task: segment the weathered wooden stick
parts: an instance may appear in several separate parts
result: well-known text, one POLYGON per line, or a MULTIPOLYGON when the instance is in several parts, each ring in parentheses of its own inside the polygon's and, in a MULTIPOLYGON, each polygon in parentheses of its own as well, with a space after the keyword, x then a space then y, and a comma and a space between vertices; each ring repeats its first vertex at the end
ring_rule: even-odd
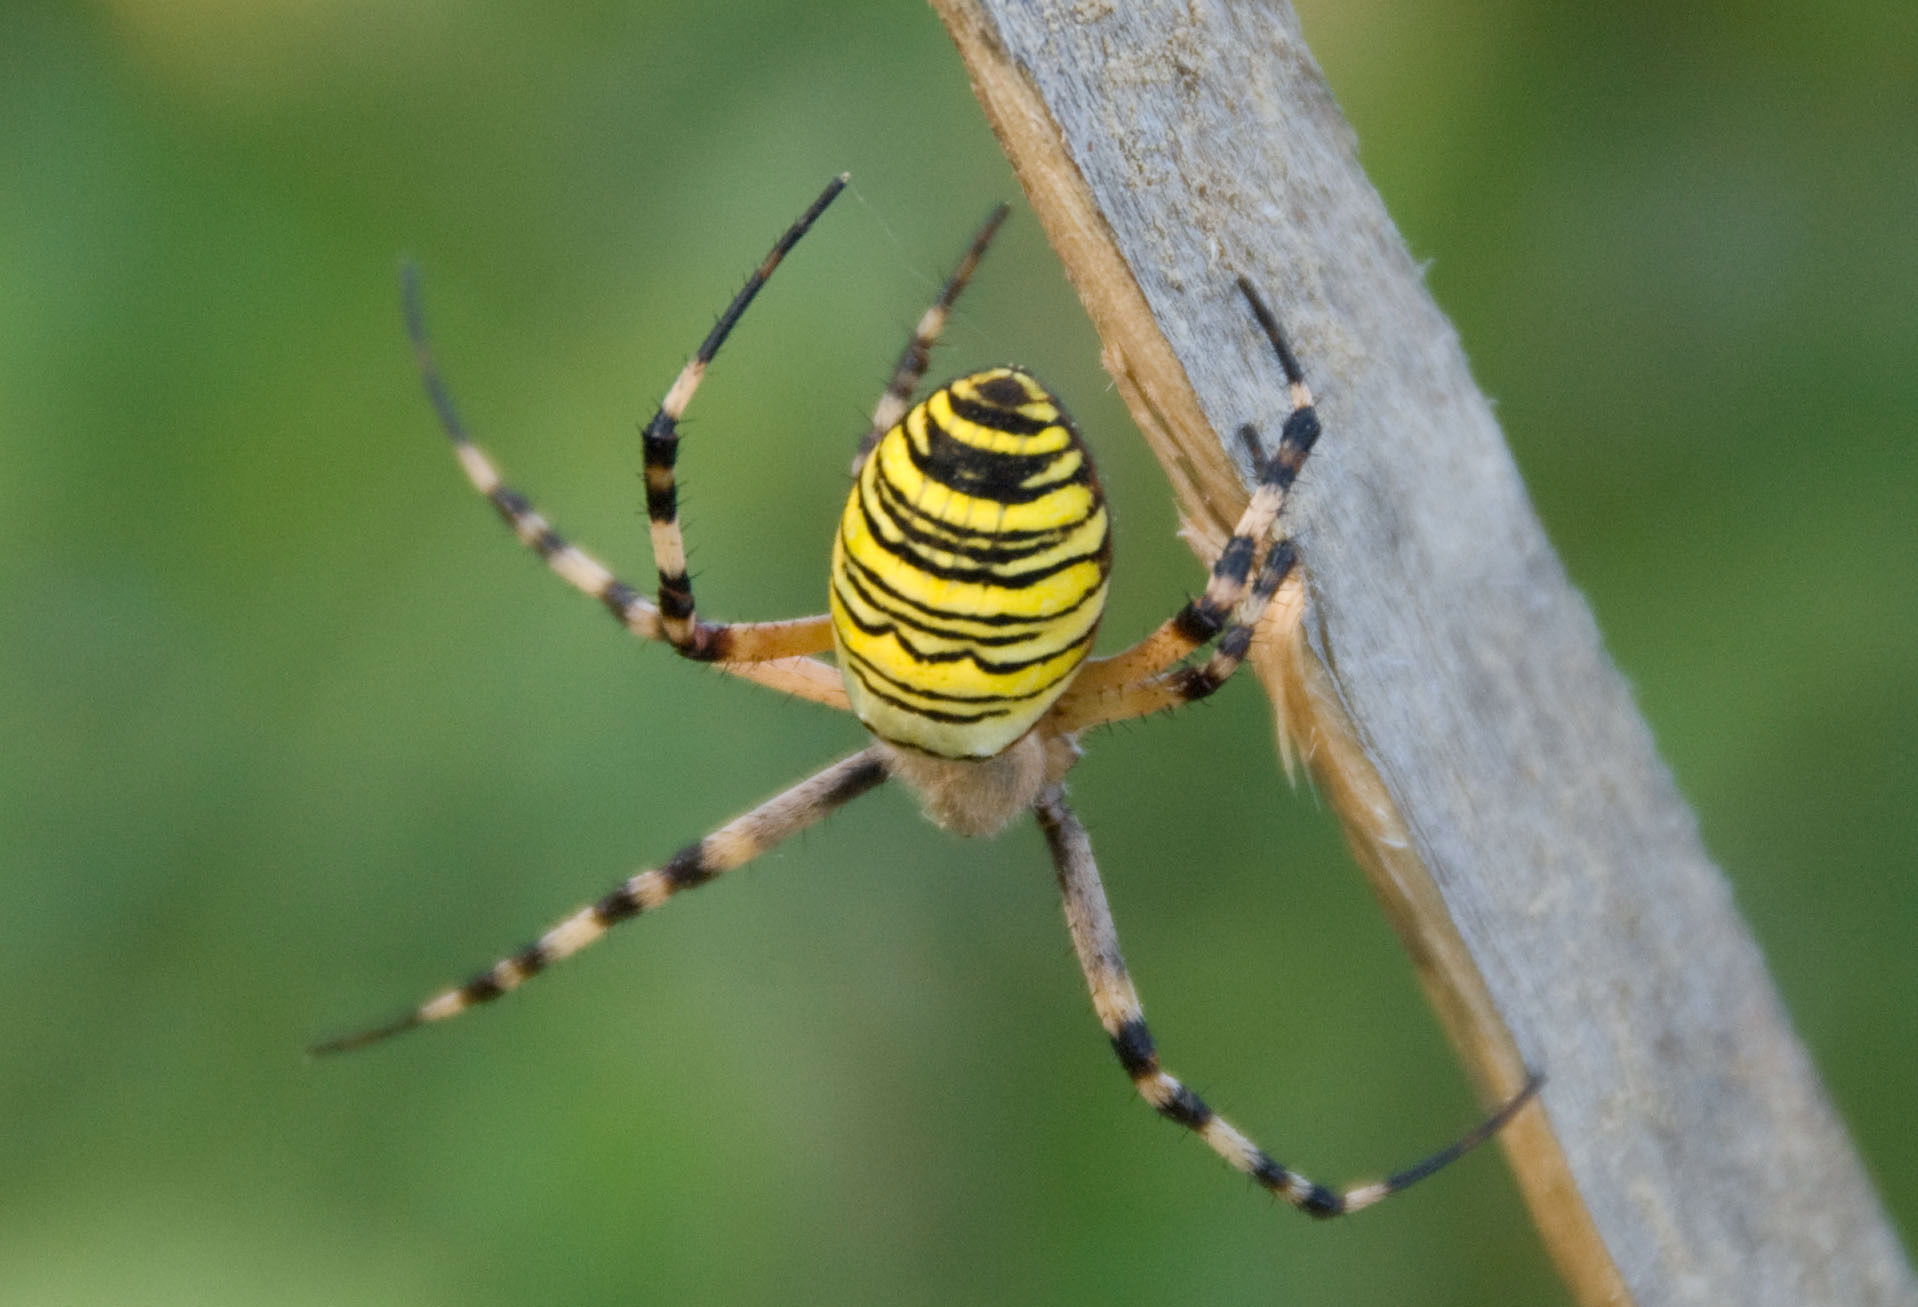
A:
POLYGON ((1289 517, 1310 569, 1310 605, 1295 591, 1256 665, 1325 790, 1488 1103, 1516 1090, 1529 1063, 1549 1076, 1542 1102, 1516 1119, 1503 1141, 1559 1270, 1583 1303, 1889 1304, 1918 1302, 1912 1272, 1778 999, 1762 960, 1593 625, 1544 536, 1457 341, 1355 159, 1351 135, 1281 0, 932 0, 965 59, 979 97, 1105 343, 1107 365, 1173 481, 1197 548, 1216 548, 1245 499, 1244 469, 1220 434, 1286 412, 1284 388, 1232 284, 1245 273, 1278 305, 1317 393, 1328 430, 1289 517))

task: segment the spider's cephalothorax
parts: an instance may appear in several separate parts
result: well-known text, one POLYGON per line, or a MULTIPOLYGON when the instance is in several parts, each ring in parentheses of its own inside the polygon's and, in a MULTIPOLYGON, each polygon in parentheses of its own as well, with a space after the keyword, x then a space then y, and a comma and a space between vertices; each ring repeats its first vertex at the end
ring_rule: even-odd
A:
POLYGON ((1296 567, 1296 548, 1279 528, 1280 508, 1320 430, 1312 398, 1276 320, 1244 277, 1237 284, 1292 390, 1277 448, 1266 454, 1252 425, 1239 429, 1257 477, 1253 492, 1202 593, 1136 646, 1104 659, 1087 657, 1105 601, 1111 553, 1107 515, 1087 449, 1056 399, 1025 371, 1007 366, 969 374, 911 403, 950 308, 1007 212, 1002 205, 986 222, 911 337, 854 460, 855 481, 833 543, 829 614, 772 623, 714 624, 697 616, 677 513, 678 422, 720 346, 775 267, 845 185, 842 174, 777 242, 685 367, 643 432, 647 501, 659 588, 652 602, 558 534, 467 437, 430 354, 413 273, 404 282, 408 325, 427 390, 469 480, 556 574, 602 604, 634 634, 768 687, 856 714, 874 741, 580 908, 522 949, 389 1024, 315 1046, 316 1053, 351 1050, 497 997, 600 937, 608 929, 753 858, 890 778, 910 786, 933 821, 965 835, 993 832, 1024 811, 1034 814, 1053 856, 1070 935, 1099 1019, 1122 1066, 1146 1101, 1271 1192, 1316 1217, 1356 1211, 1406 1187, 1491 1137, 1537 1090, 1536 1076, 1479 1126, 1422 1162, 1377 1182, 1333 1191, 1278 1163, 1163 1069, 1123 958, 1086 832, 1066 802, 1063 784, 1085 729, 1186 703, 1214 692, 1241 663, 1271 598, 1296 567), (1184 661, 1208 643, 1214 650, 1202 664, 1184 661))

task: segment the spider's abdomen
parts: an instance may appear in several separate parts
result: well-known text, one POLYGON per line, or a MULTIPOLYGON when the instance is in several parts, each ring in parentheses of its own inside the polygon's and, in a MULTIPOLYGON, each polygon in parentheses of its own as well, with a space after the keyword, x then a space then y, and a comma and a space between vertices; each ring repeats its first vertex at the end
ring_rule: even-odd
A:
POLYGON ((1057 402, 1039 382, 1019 369, 998 368, 966 376, 933 393, 880 439, 861 469, 841 520, 833 551, 831 609, 838 658, 854 712, 876 736, 942 757, 977 758, 998 755, 1034 725, 1065 689, 1088 652, 1105 602, 1111 557, 1107 513, 1086 448, 1057 402))

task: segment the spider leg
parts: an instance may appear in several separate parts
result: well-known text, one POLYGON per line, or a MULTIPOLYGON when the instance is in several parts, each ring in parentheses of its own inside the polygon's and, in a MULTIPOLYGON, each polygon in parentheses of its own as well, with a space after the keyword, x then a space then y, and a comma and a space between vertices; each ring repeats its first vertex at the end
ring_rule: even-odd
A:
POLYGON ((1541 1081, 1535 1076, 1501 1108, 1461 1138, 1414 1165, 1376 1182, 1331 1190, 1278 1163, 1162 1067, 1138 997, 1128 973, 1086 831, 1064 800, 1062 787, 1055 785, 1042 794, 1033 808, 1054 859, 1072 943, 1091 992, 1095 1010, 1122 1065, 1142 1097, 1162 1115, 1192 1131, 1229 1164, 1287 1202, 1315 1217, 1332 1217, 1366 1208, 1426 1177, 1490 1138, 1534 1095, 1541 1081))
POLYGON ((698 623, 678 517, 675 469, 679 438, 676 427, 713 358, 747 308, 781 261, 846 185, 848 174, 835 176, 799 219, 778 239, 709 332, 693 358, 687 362, 643 432, 644 469, 652 545, 659 579, 658 600, 659 620, 664 638, 683 654, 700 660, 727 657, 718 628, 698 623))
MULTIPOLYGON (((516 536, 570 586, 602 604, 629 632, 645 640, 668 640, 659 609, 590 554, 569 541, 521 493, 507 484, 493 462, 470 438, 436 362, 425 323, 418 269, 409 264, 402 268, 402 289, 407 327, 425 389, 470 484, 491 503, 516 536)), ((849 707, 837 670, 808 656, 832 648, 830 618, 824 614, 785 621, 709 625, 700 658, 714 662, 721 670, 795 696, 842 709, 849 707)))
POLYGON ((899 359, 851 464, 851 475, 856 478, 870 453, 884 434, 900 421, 908 409, 913 392, 929 366, 931 350, 944 330, 952 306, 969 281, 995 234, 1010 212, 1010 206, 1002 203, 994 208, 949 276, 936 300, 923 314, 899 359))
MULTIPOLYGON (((1292 407, 1283 424, 1278 446, 1269 457, 1263 453, 1256 428, 1247 423, 1237 436, 1248 446, 1257 480, 1254 492, 1210 573, 1205 590, 1144 640, 1117 655, 1088 661, 1061 702, 1062 728, 1068 730, 1138 715, 1211 693, 1216 683, 1198 694, 1137 694, 1138 688, 1205 644, 1243 628, 1250 633, 1272 592, 1261 598, 1257 590, 1269 577, 1274 591, 1297 560, 1288 541, 1272 543, 1289 492, 1322 430, 1313 399, 1279 324, 1247 279, 1240 278, 1238 284, 1280 361, 1290 387, 1292 407)), ((1224 680, 1243 658, 1244 648, 1207 666, 1224 680)), ((1161 690, 1173 683, 1162 679, 1161 690)))
POLYGON ((1297 548, 1289 538, 1273 543, 1245 595, 1221 632, 1209 659, 1197 666, 1181 665, 1132 683, 1104 688, 1095 695, 1072 696, 1072 690, 1053 711, 1052 720, 1060 731, 1070 734, 1095 726, 1146 715, 1200 700, 1217 691, 1241 665, 1273 596, 1296 572, 1297 548))
POLYGON ((633 875, 604 896, 563 919, 530 944, 458 986, 444 990, 396 1021, 313 1045, 308 1051, 316 1056, 362 1048, 424 1024, 444 1020, 512 990, 531 977, 598 940, 612 926, 658 907, 678 892, 698 886, 749 861, 880 784, 889 775, 880 749, 870 747, 836 762, 676 853, 665 864, 633 875))

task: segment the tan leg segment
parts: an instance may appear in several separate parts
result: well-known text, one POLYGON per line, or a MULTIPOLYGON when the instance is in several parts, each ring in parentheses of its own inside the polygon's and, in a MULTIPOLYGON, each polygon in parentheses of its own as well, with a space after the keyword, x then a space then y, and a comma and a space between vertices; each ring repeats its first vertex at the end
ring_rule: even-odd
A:
POLYGON ((850 713, 851 706, 841 673, 836 667, 809 656, 790 656, 755 662, 723 661, 713 664, 718 670, 753 682, 788 695, 850 713))
POLYGON ((598 940, 612 926, 658 907, 677 892, 700 885, 751 860, 880 784, 888 774, 880 749, 872 746, 838 761, 679 852, 661 866, 630 877, 605 896, 568 916, 520 951, 501 960, 462 985, 441 992, 411 1012, 391 1023, 314 1045, 309 1051, 317 1055, 348 1051, 372 1044, 423 1024, 444 1020, 514 989, 533 976, 598 940))
POLYGON ((1487 1140, 1531 1097, 1539 1085, 1536 1078, 1495 1114, 1458 1141, 1409 1168, 1379 1181, 1334 1192, 1279 1164, 1163 1068, 1122 955, 1117 934, 1085 829, 1064 801, 1062 787, 1054 786, 1041 795, 1034 809, 1054 859, 1073 945, 1091 992, 1094 1008, 1122 1065, 1143 1098, 1162 1115, 1192 1131, 1229 1164, 1283 1200, 1315 1217, 1337 1216, 1370 1206, 1420 1180, 1487 1140))

